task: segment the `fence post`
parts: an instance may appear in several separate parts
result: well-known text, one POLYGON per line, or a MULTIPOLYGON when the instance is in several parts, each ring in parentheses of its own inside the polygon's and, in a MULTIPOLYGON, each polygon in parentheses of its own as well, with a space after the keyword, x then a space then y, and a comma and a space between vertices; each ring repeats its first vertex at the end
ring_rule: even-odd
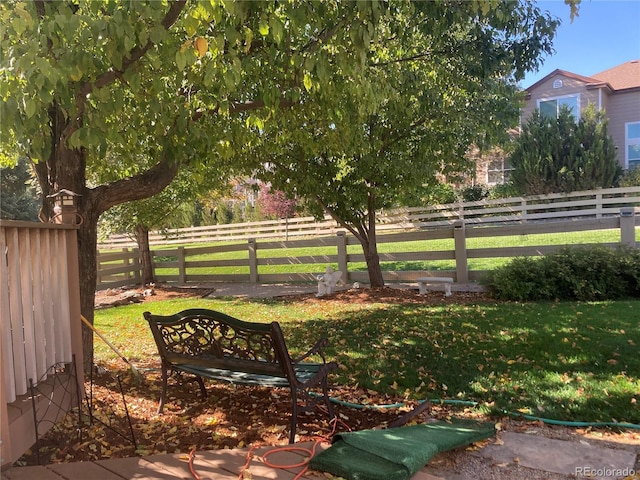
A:
POLYGON ((255 239, 249 239, 248 242, 249 264, 250 283, 258 283, 257 253, 257 244, 255 239))
POLYGON ((347 245, 345 232, 339 231, 337 234, 337 238, 336 240, 337 244, 338 266, 338 270, 343 272, 343 280, 347 283, 349 282, 348 261, 346 243, 347 245))
POLYGON ((96 259, 97 276, 96 283, 96 290, 99 290, 101 286, 103 279, 102 270, 102 266, 101 253, 98 249, 96 259))
MULTIPOLYGON (((130 265, 129 249, 128 247, 124 247, 122 248, 123 258, 123 266, 125 267, 129 267, 130 265)), ((129 280, 131 277, 131 272, 128 268, 126 271, 125 269, 124 275, 125 279, 129 280)))
POLYGON ((632 247, 636 247, 635 232, 635 212, 633 207, 624 207, 620 209, 620 219, 621 241, 621 245, 627 245, 632 247))
POLYGON ((182 285, 186 284, 186 275, 185 252, 185 247, 181 246, 177 248, 178 278, 178 284, 182 285))
POLYGON ((132 256, 133 270, 133 274, 134 280, 136 284, 141 284, 142 282, 141 270, 140 259, 140 253, 138 248, 133 248, 132 250, 133 258, 132 256))
POLYGON ((596 193, 595 198, 596 214, 596 218, 602 218, 603 202, 603 197, 602 193, 596 193))
POLYGON ((454 236, 455 252, 454 252, 456 263, 456 279, 457 283, 468 283, 468 274, 467 253, 466 246, 465 225, 464 221, 460 220, 454 223, 454 236))

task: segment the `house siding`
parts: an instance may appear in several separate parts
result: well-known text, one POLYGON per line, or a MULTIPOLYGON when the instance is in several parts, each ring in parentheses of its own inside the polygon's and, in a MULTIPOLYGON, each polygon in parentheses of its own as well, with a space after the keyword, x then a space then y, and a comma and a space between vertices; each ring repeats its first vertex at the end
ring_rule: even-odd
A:
POLYGON ((582 112, 589 103, 593 103, 596 107, 599 105, 599 89, 595 88, 589 89, 583 81, 562 74, 558 74, 552 76, 539 84, 533 91, 530 91, 530 96, 527 100, 525 106, 522 110, 521 119, 521 124, 525 124, 535 109, 538 108, 538 101, 553 98, 579 94, 579 107, 582 112), (558 80, 562 80, 563 86, 559 88, 553 88, 553 83, 558 80))
POLYGON ((625 143, 626 139, 626 124, 632 122, 640 122, 640 90, 637 90, 610 95, 607 103, 606 114, 609 119, 608 130, 617 148, 618 156, 618 161, 623 168, 627 168, 626 161, 625 143))

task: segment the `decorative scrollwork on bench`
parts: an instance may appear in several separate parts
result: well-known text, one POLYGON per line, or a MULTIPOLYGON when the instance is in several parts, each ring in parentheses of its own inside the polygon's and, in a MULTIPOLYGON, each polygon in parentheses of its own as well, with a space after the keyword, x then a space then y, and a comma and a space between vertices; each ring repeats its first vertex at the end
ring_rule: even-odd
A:
POLYGON ((327 375, 338 367, 335 362, 326 362, 322 349, 328 343, 326 338, 321 339, 310 349, 295 361, 289 354, 280 325, 276 321, 269 324, 246 322, 212 310, 202 309, 190 309, 168 316, 154 315, 149 312, 143 314, 148 322, 161 358, 163 386, 157 413, 162 413, 166 396, 168 372, 175 372, 195 375, 203 396, 207 396, 203 378, 235 383, 290 388, 292 401, 290 443, 294 443, 298 411, 311 411, 317 403, 324 401, 331 418, 333 410, 328 394, 327 375), (308 357, 317 354, 321 359, 320 363, 305 361, 308 357), (311 389, 321 389, 321 395, 310 395, 311 389), (303 402, 303 406, 298 406, 298 400, 303 402))

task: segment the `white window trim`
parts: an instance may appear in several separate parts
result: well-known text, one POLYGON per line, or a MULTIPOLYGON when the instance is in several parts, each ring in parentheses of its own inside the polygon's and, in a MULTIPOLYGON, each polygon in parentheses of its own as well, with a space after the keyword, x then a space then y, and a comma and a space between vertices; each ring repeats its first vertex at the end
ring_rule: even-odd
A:
POLYGON ((501 168, 495 168, 493 169, 489 168, 492 162, 487 162, 487 168, 485 174, 485 184, 489 186, 499 185, 505 183, 505 177, 508 172, 512 172, 514 169, 513 167, 505 168, 506 159, 502 157, 501 162, 501 168), (502 181, 496 182, 492 182, 489 177, 491 172, 499 173, 502 181))
POLYGON ((630 162, 629 153, 629 146, 634 145, 640 145, 640 138, 636 138, 632 139, 629 138, 629 126, 638 124, 640 126, 640 121, 634 121, 632 122, 626 122, 625 125, 625 169, 629 169, 629 160, 630 162))
MULTIPOLYGON (((544 98, 537 99, 537 109, 540 110, 540 102, 546 102, 568 98, 577 98, 577 111, 576 120, 580 119, 581 111, 581 97, 580 93, 572 93, 574 94, 569 94, 544 98)), ((556 111, 556 116, 558 115, 558 111, 556 111)))

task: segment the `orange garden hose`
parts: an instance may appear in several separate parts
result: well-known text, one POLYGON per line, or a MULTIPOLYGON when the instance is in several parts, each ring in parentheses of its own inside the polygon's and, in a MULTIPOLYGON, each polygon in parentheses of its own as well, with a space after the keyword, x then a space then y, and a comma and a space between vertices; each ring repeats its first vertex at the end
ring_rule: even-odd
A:
MULTIPOLYGON (((261 461, 267 466, 277 469, 291 469, 303 467, 301 471, 295 476, 293 480, 298 480, 309 470, 309 463, 316 453, 317 447, 322 443, 329 440, 335 432, 339 421, 348 430, 352 430, 346 423, 335 417, 329 422, 333 425, 331 433, 326 437, 320 437, 314 441, 313 446, 310 448, 292 445, 274 448, 269 450, 263 454, 261 461), (286 465, 282 464, 275 464, 268 460, 269 455, 280 452, 296 452, 308 455, 305 459, 299 463, 286 465)), ((243 480, 244 474, 248 468, 252 458, 252 454, 253 450, 260 447, 260 445, 255 445, 248 450, 246 462, 239 473, 238 480, 243 480)))
POLYGON ((188 461, 190 473, 191 473, 195 480, 201 480, 201 478, 197 472, 196 473, 195 468, 193 464, 195 456, 195 452, 196 448, 195 446, 190 452, 189 455, 189 459, 188 461))
MULTIPOLYGON (((298 468, 302 467, 302 470, 295 476, 293 480, 297 480, 303 476, 309 469, 309 463, 316 453, 318 446, 323 442, 327 441, 335 432, 338 426, 338 421, 348 429, 346 430, 351 430, 347 424, 335 417, 330 421, 333 425, 331 432, 325 439, 321 437, 314 441, 311 448, 288 445, 283 447, 274 448, 264 453, 261 459, 263 464, 272 468, 285 469, 298 468), (269 455, 279 452, 296 452, 304 454, 308 456, 301 462, 290 465, 282 465, 270 462, 268 459, 269 455)), ((238 480, 242 480, 250 464, 253 457, 253 451, 257 448, 259 448, 263 445, 253 445, 247 453, 247 459, 238 476, 238 480)), ((200 476, 195 470, 193 463, 195 456, 195 446, 189 453, 189 470, 195 480, 201 480, 200 476)))
MULTIPOLYGON (((277 469, 289 469, 303 467, 301 471, 294 477, 294 480, 300 479, 309 469, 309 463, 314 456, 317 448, 325 439, 320 439, 315 441, 314 442, 312 448, 309 448, 297 446, 288 446, 272 449, 264 453, 262 457, 262 462, 269 467, 277 469), (295 464, 287 465, 279 464, 275 464, 268 461, 268 456, 274 453, 278 453, 279 452, 297 452, 309 455, 302 462, 295 464)), ((241 472, 239 480, 241 480, 244 472, 241 472)))

